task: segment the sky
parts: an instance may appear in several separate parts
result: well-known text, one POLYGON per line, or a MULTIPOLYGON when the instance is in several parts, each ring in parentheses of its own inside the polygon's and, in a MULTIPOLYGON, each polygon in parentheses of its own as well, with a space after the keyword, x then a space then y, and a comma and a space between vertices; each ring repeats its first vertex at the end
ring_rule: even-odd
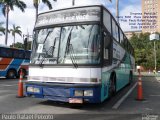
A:
MULTIPOLYGON (((35 10, 33 6, 33 0, 21 0, 24 1, 26 3, 27 7, 27 8, 24 13, 19 10, 19 9, 15 7, 14 10, 9 12, 9 29, 11 29, 14 23, 17 26, 21 26, 21 30, 24 35, 28 33, 31 35, 34 27, 35 21, 35 10)), ((141 13, 141 0, 119 0, 119 6, 120 16, 126 16, 130 15, 130 11, 131 12, 141 13)), ((111 13, 115 16, 116 10, 116 0, 112 0, 112 2, 111 2, 108 0, 75 0, 75 6, 87 5, 98 4, 102 4, 108 8, 111 13)), ((57 2, 50 0, 54 9, 64 8, 72 6, 72 0, 57 0, 57 2)), ((124 22, 120 22, 120 25, 123 31, 132 31, 132 30, 128 24, 129 23, 124 22)), ((43 12, 48 10, 48 7, 45 5, 41 3, 40 4, 39 9, 39 13, 43 12)), ((4 22, 3 28, 4 26, 5 28, 5 19, 0 10, 0 22, 4 22)), ((11 45, 13 42, 13 38, 10 33, 9 36, 8 41, 8 45, 11 45)), ((16 42, 23 42, 23 38, 17 35, 16 36, 16 42)), ((0 44, 4 44, 4 35, 2 36, 0 36, 0 44)))

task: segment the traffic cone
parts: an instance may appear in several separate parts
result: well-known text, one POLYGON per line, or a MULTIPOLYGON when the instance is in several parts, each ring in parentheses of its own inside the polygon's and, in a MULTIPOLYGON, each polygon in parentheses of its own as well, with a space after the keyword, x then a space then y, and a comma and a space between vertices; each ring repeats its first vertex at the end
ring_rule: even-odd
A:
POLYGON ((22 83, 23 77, 23 73, 21 68, 20 72, 20 76, 18 84, 18 93, 17 97, 20 98, 24 97, 23 92, 23 81, 22 83))
POLYGON ((144 100, 143 97, 142 83, 142 79, 141 74, 139 74, 138 79, 137 93, 137 99, 136 100, 140 101, 144 100))

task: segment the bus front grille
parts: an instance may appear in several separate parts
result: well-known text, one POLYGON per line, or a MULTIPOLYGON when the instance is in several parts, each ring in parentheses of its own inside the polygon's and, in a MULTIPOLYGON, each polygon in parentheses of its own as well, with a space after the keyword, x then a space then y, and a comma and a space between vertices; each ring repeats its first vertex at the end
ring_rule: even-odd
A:
POLYGON ((53 88, 45 88, 47 87, 43 88, 43 94, 44 96, 48 96, 61 97, 70 97, 70 90, 66 88, 57 88, 51 87, 53 88))

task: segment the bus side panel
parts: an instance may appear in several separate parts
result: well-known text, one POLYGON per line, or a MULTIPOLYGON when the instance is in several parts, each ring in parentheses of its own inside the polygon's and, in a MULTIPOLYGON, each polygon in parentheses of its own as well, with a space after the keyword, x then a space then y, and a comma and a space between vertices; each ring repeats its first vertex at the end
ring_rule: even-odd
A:
POLYGON ((114 72, 116 73, 116 91, 118 91, 128 84, 129 82, 129 78, 130 72, 132 69, 132 65, 131 67, 132 62, 131 59, 130 54, 127 53, 118 43, 114 41, 113 44, 113 54, 112 65, 108 66, 102 68, 102 80, 101 97, 101 101, 103 101, 108 98, 108 90, 110 83, 109 85, 110 76, 111 78, 111 73, 114 72))
POLYGON ((18 72, 20 68, 26 69, 28 71, 29 60, 20 59, 6 58, 0 58, 0 76, 1 76, 5 77, 7 74, 8 70, 13 69, 17 72, 18 72))
POLYGON ((130 58, 128 53, 127 52, 124 58, 124 59, 120 65, 118 69, 114 70, 116 71, 116 90, 118 91, 129 83, 129 76, 131 68, 130 62, 130 58))
POLYGON ((6 76, 7 72, 8 67, 9 69, 9 64, 11 64, 13 60, 12 58, 0 58, 0 76, 6 76))
POLYGON ((114 62, 116 63, 113 62, 111 66, 106 67, 102 68, 102 81, 101 96, 101 101, 103 101, 108 98, 108 94, 109 84, 110 86, 109 82, 111 75, 111 74, 114 70, 116 74, 116 91, 118 91, 128 84, 129 82, 129 78, 130 70, 132 69, 131 66, 130 60, 130 56, 127 52, 124 57, 120 63, 118 64, 117 65, 118 61, 114 62))
POLYGON ((5 76, 7 75, 7 71, 10 69, 14 69, 16 71, 16 75, 18 73, 20 66, 23 61, 23 59, 13 59, 13 60, 10 64, 9 66, 8 64, 8 67, 6 71, 6 75, 5 76))
POLYGON ((113 41, 113 58, 112 63, 114 67, 115 65, 114 70, 116 73, 116 91, 118 91, 129 83, 129 79, 130 67, 131 62, 130 61, 130 55, 127 53, 125 49, 123 49, 119 43, 116 42, 118 41, 113 41))
POLYGON ((108 87, 109 89, 108 85, 109 86, 110 72, 106 71, 104 72, 102 72, 102 81, 101 94, 101 102, 102 102, 106 99, 108 98, 108 87))

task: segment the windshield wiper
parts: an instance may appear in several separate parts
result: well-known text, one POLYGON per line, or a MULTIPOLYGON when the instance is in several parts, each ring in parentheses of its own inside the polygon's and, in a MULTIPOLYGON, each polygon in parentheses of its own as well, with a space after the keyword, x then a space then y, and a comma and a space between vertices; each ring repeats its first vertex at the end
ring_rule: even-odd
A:
POLYGON ((40 67, 43 67, 43 63, 45 59, 45 57, 43 55, 42 58, 39 64, 40 67))
POLYGON ((70 57, 73 65, 74 65, 75 68, 78 68, 78 65, 76 60, 75 52, 74 52, 73 45, 72 44, 69 44, 69 51, 68 52, 70 52, 70 57), (71 52, 70 52, 71 51, 71 52))
MULTIPOLYGON (((55 57, 53 55, 55 48, 57 38, 58 38, 60 37, 56 37, 54 40, 54 43, 52 47, 51 45, 49 49, 47 49, 49 50, 45 52, 44 56, 42 56, 42 59, 39 64, 41 68, 42 67, 44 66, 42 66, 45 59, 46 57, 47 59, 47 56, 55 57)), ((54 61, 58 59, 56 58, 54 58, 54 61)))
MULTIPOLYGON (((47 54, 47 53, 50 49, 49 50, 45 52, 44 56, 41 55, 42 57, 42 59, 39 64, 40 67, 43 67, 43 63, 46 57, 45 58, 45 54, 47 54)), ((52 31, 49 31, 46 36, 44 40, 43 45, 44 45, 49 35, 52 31)), ((40 56, 40 55, 39 55, 38 60, 40 56)))
POLYGON ((74 67, 77 68, 78 68, 78 65, 76 61, 76 57, 74 56, 75 54, 73 47, 72 43, 71 45, 70 43, 72 30, 73 30, 73 26, 72 29, 70 32, 67 40, 67 44, 64 58, 66 58, 66 55, 67 53, 70 54, 70 58, 74 67))

